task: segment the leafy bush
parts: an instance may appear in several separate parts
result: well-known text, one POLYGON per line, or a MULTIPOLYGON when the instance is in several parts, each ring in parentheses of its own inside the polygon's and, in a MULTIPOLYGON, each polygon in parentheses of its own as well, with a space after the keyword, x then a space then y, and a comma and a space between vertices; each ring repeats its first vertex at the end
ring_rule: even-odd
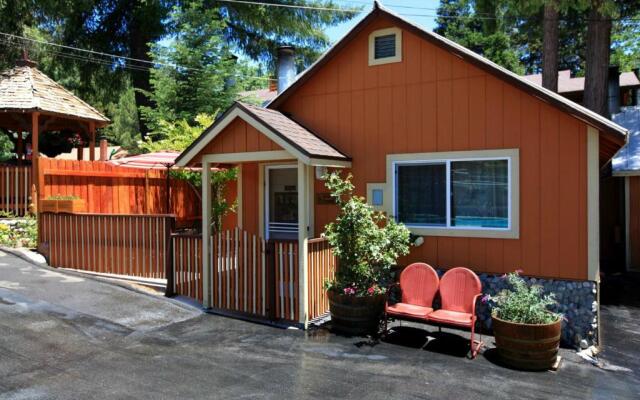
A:
POLYGON ((21 247, 30 248, 37 248, 37 220, 33 217, 26 217, 15 220, 10 226, 9 223, 0 223, 0 245, 15 248, 21 247))
POLYGON ((390 282, 391 268, 399 256, 407 254, 409 250, 409 230, 402 224, 398 224, 392 219, 387 219, 384 214, 374 211, 364 198, 353 195, 354 186, 351 182, 352 175, 343 180, 337 172, 325 176, 325 186, 331 190, 331 195, 341 210, 335 221, 325 226, 325 235, 339 260, 339 267, 334 280, 325 282, 325 288, 340 294, 363 296, 382 294, 386 292, 386 283, 390 282))
POLYGON ((483 301, 490 304, 492 311, 492 315, 504 320, 516 323, 531 324, 549 324, 557 321, 563 315, 549 310, 549 307, 557 304, 553 293, 543 295, 543 288, 539 285, 528 285, 526 281, 520 276, 518 270, 505 276, 512 289, 505 289, 495 296, 484 295, 483 301))

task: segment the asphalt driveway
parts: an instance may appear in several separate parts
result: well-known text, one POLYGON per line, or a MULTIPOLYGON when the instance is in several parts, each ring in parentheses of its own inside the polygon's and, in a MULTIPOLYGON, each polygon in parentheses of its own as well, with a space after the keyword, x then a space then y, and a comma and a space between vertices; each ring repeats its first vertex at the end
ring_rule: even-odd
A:
MULTIPOLYGON (((166 300, 90 280, 71 284, 67 275, 46 278, 52 272, 27 269, 30 265, 0 252, 0 399, 73 399, 106 398, 115 399, 280 398, 453 399, 543 399, 548 398, 587 399, 640 399, 640 379, 636 368, 640 349, 627 349, 622 344, 615 352, 605 353, 608 369, 596 368, 569 351, 563 351, 564 362, 560 372, 529 373, 509 370, 497 364, 490 350, 475 360, 468 360, 457 350, 463 342, 451 334, 444 334, 424 348, 427 331, 403 326, 385 342, 373 342, 366 339, 336 336, 321 328, 309 331, 287 330, 201 313, 166 300), (109 311, 102 310, 101 304, 121 303, 119 308, 109 311), (64 287, 65 294, 50 295, 56 285, 64 287), (100 296, 86 296, 80 292, 90 290, 100 296), (24 269, 28 274, 15 272, 24 269)), ((621 336, 637 335, 640 310, 633 308, 614 315, 626 327, 621 336)))

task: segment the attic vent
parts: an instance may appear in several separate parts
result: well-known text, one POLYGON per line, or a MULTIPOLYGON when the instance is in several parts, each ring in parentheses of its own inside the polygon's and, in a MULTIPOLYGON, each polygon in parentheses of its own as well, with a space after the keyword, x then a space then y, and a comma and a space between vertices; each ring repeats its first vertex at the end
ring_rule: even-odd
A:
POLYGON ((394 57, 396 52, 396 34, 391 34, 387 35, 375 37, 375 55, 375 59, 394 57))
POLYGON ((402 44, 401 39, 401 30, 398 28, 390 28, 386 29, 383 29, 372 32, 369 37, 369 65, 377 65, 396 62, 400 62, 402 58, 401 57, 402 44))

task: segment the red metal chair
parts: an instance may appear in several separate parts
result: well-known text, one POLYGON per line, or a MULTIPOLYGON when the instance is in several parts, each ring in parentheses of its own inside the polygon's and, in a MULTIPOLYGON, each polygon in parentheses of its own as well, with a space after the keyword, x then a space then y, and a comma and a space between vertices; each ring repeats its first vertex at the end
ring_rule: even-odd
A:
POLYGON ((402 296, 400 302, 393 304, 387 303, 385 317, 385 333, 387 330, 387 319, 390 316, 400 319, 406 319, 426 322, 429 314, 433 312, 432 304, 439 285, 439 278, 435 270, 427 264, 423 263, 413 263, 405 268, 401 273, 399 283, 402 296))
POLYGON ((439 288, 441 303, 441 308, 428 314, 427 321, 432 324, 439 325, 448 325, 471 329, 470 350, 472 358, 475 358, 478 352, 484 345, 482 341, 474 341, 476 319, 477 321, 475 310, 477 299, 482 295, 482 285, 480 280, 474 272, 466 268, 460 267, 449 269, 440 280, 439 288))

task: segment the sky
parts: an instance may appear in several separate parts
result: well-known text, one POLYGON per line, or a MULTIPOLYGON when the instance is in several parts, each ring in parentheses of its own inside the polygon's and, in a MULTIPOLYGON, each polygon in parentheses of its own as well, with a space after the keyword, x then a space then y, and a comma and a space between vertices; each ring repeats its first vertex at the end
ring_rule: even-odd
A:
MULTIPOLYGON (((428 30, 432 30, 435 26, 435 20, 434 16, 439 4, 439 0, 381 0, 382 5, 409 20, 422 26, 428 30)), ((345 7, 353 7, 364 6, 363 11, 357 16, 349 21, 328 29, 326 31, 333 44, 344 35, 371 10, 374 1, 358 0, 334 0, 345 7)))

